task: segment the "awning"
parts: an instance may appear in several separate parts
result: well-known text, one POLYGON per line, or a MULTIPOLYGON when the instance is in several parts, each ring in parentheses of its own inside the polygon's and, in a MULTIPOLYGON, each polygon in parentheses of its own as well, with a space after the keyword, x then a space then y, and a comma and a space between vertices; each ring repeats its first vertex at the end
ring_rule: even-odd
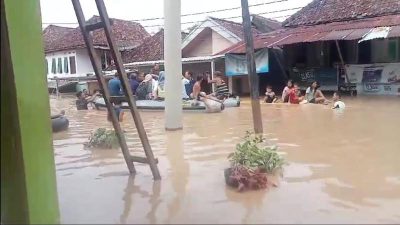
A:
MULTIPOLYGON (((213 56, 204 56, 194 57, 182 58, 182 64, 198 63, 202 63, 209 62, 213 61, 217 59, 223 58, 226 56, 224 55, 215 55, 213 56)), ((164 64, 164 60, 159 60, 155 61, 150 61, 136 62, 124 64, 125 67, 142 66, 148 66, 156 64, 164 64)))
POLYGON ((359 43, 364 41, 376 39, 383 38, 387 38, 391 29, 391 27, 378 27, 376 28, 372 28, 369 32, 365 34, 361 40, 360 39, 359 43))
MULTIPOLYGON (((278 30, 268 33, 260 35, 254 37, 254 49, 268 48, 272 48, 276 46, 281 46, 298 43, 305 43, 321 41, 342 40, 369 40, 377 38, 385 38, 400 37, 400 15, 390 15, 379 17, 362 19, 350 21, 336 22, 311 26, 289 27, 278 30)), ((245 45, 244 41, 232 46, 218 53, 218 54, 235 53, 245 53, 245 45)))

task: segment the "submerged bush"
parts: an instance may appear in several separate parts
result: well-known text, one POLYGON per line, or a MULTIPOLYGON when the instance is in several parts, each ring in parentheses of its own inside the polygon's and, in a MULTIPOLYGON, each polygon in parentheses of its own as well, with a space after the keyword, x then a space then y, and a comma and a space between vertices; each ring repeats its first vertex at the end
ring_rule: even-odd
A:
POLYGON ((108 130, 105 128, 98 128, 90 135, 89 140, 87 144, 87 147, 98 148, 104 148, 109 149, 118 147, 119 145, 118 139, 114 130, 108 130))
POLYGON ((261 146, 265 139, 259 135, 255 135, 247 131, 243 142, 236 145, 235 152, 228 157, 232 165, 229 171, 229 174, 227 178, 227 183, 232 186, 238 187, 240 191, 247 189, 257 189, 266 188, 268 183, 267 174, 275 174, 281 171, 285 162, 284 158, 278 154, 276 147, 265 146, 261 146))

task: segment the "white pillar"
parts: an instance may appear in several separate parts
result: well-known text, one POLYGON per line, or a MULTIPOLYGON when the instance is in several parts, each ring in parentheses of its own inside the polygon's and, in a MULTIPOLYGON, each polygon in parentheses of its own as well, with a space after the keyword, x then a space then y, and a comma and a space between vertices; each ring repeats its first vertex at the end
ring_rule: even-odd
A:
MULTIPOLYGON (((215 62, 213 59, 211 62, 211 77, 212 81, 214 79, 215 67, 215 62)), ((215 92, 215 83, 212 83, 212 92, 215 92)))
POLYGON ((233 92, 233 78, 234 77, 230 76, 228 78, 228 88, 230 93, 232 94, 233 92))
POLYGON ((181 78, 182 74, 181 49, 181 0, 164 0, 164 49, 165 75, 166 73, 165 82, 165 124, 166 130, 175 130, 182 129, 182 85, 181 78))

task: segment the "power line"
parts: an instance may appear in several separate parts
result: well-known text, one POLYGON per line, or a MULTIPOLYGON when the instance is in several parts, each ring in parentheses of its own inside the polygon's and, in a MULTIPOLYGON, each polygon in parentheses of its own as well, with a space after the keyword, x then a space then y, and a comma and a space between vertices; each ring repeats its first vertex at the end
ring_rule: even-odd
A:
MULTIPOLYGON (((235 7, 220 9, 216 10, 199 12, 186 14, 181 15, 181 17, 184 17, 197 15, 208 14, 218 12, 230 11, 232 10, 241 9, 240 5, 239 7, 235 7)), ((254 7, 267 5, 277 3, 289 1, 290 0, 273 0, 275 1, 261 3, 250 5, 248 6, 250 7, 254 7)), ((156 20, 160 20, 165 18, 163 17, 155 17, 153 18, 148 18, 133 20, 128 20, 126 21, 137 22, 147 21, 156 20)), ((54 23, 44 22, 41 24, 57 24, 72 25, 79 24, 76 22, 64 22, 54 23)))

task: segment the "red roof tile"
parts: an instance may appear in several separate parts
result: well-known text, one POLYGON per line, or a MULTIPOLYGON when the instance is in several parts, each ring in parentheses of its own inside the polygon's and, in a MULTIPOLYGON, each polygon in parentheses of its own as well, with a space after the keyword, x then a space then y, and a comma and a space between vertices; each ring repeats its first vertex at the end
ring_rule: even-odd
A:
MULTIPOLYGON (((235 22, 227 20, 217 18, 213 17, 209 17, 213 20, 229 31, 237 36, 242 39, 244 38, 243 31, 243 25, 240 23, 235 22)), ((252 29, 253 35, 259 34, 262 32, 258 31, 254 26, 252 29)))
MULTIPOLYGON (((117 44, 120 48, 129 47, 131 48, 140 45, 144 39, 150 36, 141 24, 134 22, 117 19, 112 19, 112 32, 115 38, 117 44)), ((69 28, 69 32, 60 32, 56 35, 45 35, 46 28, 43 35, 44 37, 45 51, 48 52, 63 50, 66 50, 85 47, 82 35, 79 27, 73 29, 69 28)), ((103 30, 96 30, 92 32, 94 43, 94 45, 107 47, 107 41, 103 30)), ((100 20, 99 16, 94 16, 86 22, 88 23, 94 23, 100 20)))
POLYGON ((283 25, 292 27, 304 25, 311 25, 328 23, 332 22, 354 20, 360 19, 400 13, 400 0, 315 0, 283 22, 283 25))
POLYGON ((125 51, 122 52, 122 58, 124 63, 140 62, 145 61, 153 61, 160 60, 163 58, 164 40, 164 31, 163 29, 158 32, 152 36, 145 39, 143 43, 139 46, 133 49, 125 51))

